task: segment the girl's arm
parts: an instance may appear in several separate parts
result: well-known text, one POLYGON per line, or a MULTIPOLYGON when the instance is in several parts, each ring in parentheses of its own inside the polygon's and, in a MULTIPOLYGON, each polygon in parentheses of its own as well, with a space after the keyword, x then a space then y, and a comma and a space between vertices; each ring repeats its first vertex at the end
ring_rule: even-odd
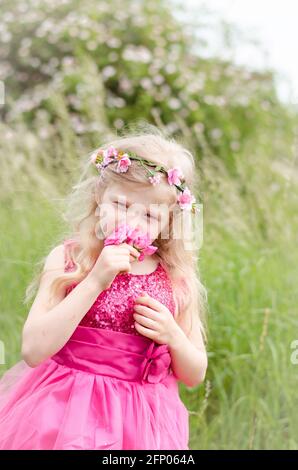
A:
POLYGON ((203 341, 203 340, 198 327, 196 334, 189 338, 186 335, 178 325, 173 334, 172 340, 169 344, 169 348, 172 360, 172 368, 176 377, 189 387, 194 387, 202 383, 205 379, 208 363, 207 353, 203 341), (194 336, 196 336, 194 341, 194 336))
POLYGON ((205 345, 203 339, 198 316, 192 312, 192 328, 189 335, 186 334, 187 329, 184 323, 185 321, 187 324, 185 317, 177 322, 175 327, 172 332, 171 340, 169 346, 172 359, 172 368, 177 378, 190 387, 194 387, 202 383, 205 379, 208 366, 208 357, 205 345))
POLYGON ((55 300, 54 307, 48 310, 49 292, 49 287, 52 281, 58 276, 64 273, 64 245, 62 244, 53 249, 48 256, 45 263, 44 271, 37 294, 31 308, 23 328, 22 337, 22 357, 29 366, 35 367, 45 359, 57 353, 64 345, 71 336, 83 317, 93 304, 100 293, 103 289, 98 278, 96 280, 91 271, 65 298, 65 292, 60 293, 55 300))
POLYGON ((67 342, 82 319, 93 304, 100 293, 111 285, 116 275, 120 272, 131 271, 130 262, 138 258, 140 254, 137 249, 126 243, 117 245, 110 245, 103 247, 99 256, 91 270, 83 280, 65 297, 65 292, 60 292, 55 299, 54 307, 49 308, 49 287, 53 280, 64 273, 65 259, 64 245, 62 244, 54 248, 48 256, 44 267, 44 271, 36 297, 33 303, 23 328, 22 345, 22 355, 24 359, 33 368, 47 358, 57 353, 67 342))

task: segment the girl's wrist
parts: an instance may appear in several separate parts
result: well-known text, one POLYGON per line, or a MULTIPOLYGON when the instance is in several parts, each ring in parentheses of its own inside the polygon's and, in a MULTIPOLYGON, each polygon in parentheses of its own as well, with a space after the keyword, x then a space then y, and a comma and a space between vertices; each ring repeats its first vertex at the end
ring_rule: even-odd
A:
POLYGON ((104 289, 104 288, 101 281, 102 280, 97 277, 96 277, 91 273, 89 273, 83 281, 87 288, 90 289, 91 292, 95 292, 99 293, 99 291, 103 291, 104 289))
POLYGON ((168 345, 171 350, 178 350, 183 349, 184 345, 185 347, 185 342, 187 339, 187 338, 184 332, 179 326, 180 325, 176 325, 172 332, 171 337, 171 339, 168 345))

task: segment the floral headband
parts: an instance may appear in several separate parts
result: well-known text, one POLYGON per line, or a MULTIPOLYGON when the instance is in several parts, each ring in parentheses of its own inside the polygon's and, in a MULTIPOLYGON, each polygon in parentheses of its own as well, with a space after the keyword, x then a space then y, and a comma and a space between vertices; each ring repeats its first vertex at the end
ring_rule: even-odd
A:
POLYGON ((153 162, 141 158, 132 152, 126 152, 119 150, 112 146, 111 146, 106 149, 98 149, 91 155, 90 160, 96 167, 100 173, 112 162, 118 162, 116 170, 118 173, 127 172, 132 160, 137 160, 145 169, 149 175, 148 179, 154 186, 160 183, 161 175, 157 173, 160 172, 166 174, 168 183, 175 186, 180 192, 177 198, 177 202, 182 210, 190 210, 194 212, 197 210, 195 197, 191 193, 185 182, 184 177, 179 167, 175 167, 168 170, 163 167, 153 162), (152 170, 148 169, 147 166, 151 167, 152 170))

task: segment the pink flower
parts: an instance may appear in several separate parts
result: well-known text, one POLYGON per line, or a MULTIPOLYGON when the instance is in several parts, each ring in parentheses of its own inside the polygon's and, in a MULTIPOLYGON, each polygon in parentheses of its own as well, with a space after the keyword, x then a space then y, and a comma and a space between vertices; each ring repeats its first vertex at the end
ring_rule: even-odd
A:
POLYGON ((154 253, 159 248, 149 244, 151 243, 149 235, 144 233, 138 228, 133 228, 125 224, 120 224, 114 231, 110 236, 106 238, 104 242, 104 246, 116 244, 127 243, 133 246, 141 253, 138 259, 140 261, 144 260, 145 255, 150 255, 154 253))
POLYGON ((99 161, 101 161, 103 157, 103 151, 102 149, 98 149, 94 151, 90 157, 90 161, 97 166, 99 165, 99 161))
POLYGON ((104 246, 111 245, 117 245, 122 243, 125 242, 127 235, 127 231, 126 224, 121 224, 106 238, 104 242, 104 246))
POLYGON ((119 161, 117 167, 117 172, 127 172, 128 168, 131 164, 131 161, 127 155, 128 154, 124 154, 124 155, 119 161))
POLYGON ((180 178, 183 178, 183 175, 179 167, 175 167, 175 168, 170 169, 167 171, 168 181, 169 184, 172 185, 174 184, 179 185, 181 184, 180 178))
POLYGON ((161 175, 159 174, 154 175, 153 177, 151 176, 148 178, 150 182, 154 185, 159 184, 160 182, 161 175))
POLYGON ((149 245, 143 249, 139 257, 139 261, 142 261, 144 259, 145 255, 149 255, 149 256, 155 253, 158 248, 152 245, 149 245))
POLYGON ((134 244, 137 248, 142 249, 149 245, 150 243, 150 239, 147 235, 135 230, 129 237, 129 239, 133 241, 134 244))
POLYGON ((118 155, 117 150, 112 147, 109 148, 104 150, 100 148, 91 154, 90 160, 98 169, 102 169, 108 164, 114 160, 117 155, 118 155))
POLYGON ((102 167, 103 167, 107 166, 110 162, 114 161, 114 158, 108 156, 104 156, 103 162, 102 163, 102 167))
POLYGON ((104 157, 117 157, 118 155, 118 151, 115 147, 111 146, 106 149, 105 149, 103 153, 104 157))
POLYGON ((95 153, 94 151, 90 158, 90 161, 94 164, 95 164, 97 157, 98 152, 96 151, 95 153))
POLYGON ((117 149, 111 146, 106 149, 100 149, 98 153, 99 153, 103 156, 103 160, 100 166, 100 168, 104 168, 106 166, 111 162, 115 160, 115 159, 118 155, 118 153, 117 149))
POLYGON ((142 236, 142 233, 139 227, 135 228, 134 228, 127 226, 127 243, 131 244, 141 236, 142 236))
POLYGON ((129 234, 128 241, 129 239, 128 244, 131 240, 133 242, 133 246, 138 249, 141 253, 139 257, 139 261, 141 261, 144 259, 145 255, 151 255, 156 252, 158 248, 152 245, 150 245, 150 238, 147 234, 143 234, 137 229, 132 232, 129 234))
POLYGON ((177 199, 178 202, 181 208, 181 209, 185 209, 189 210, 192 209, 192 204, 196 201, 195 197, 191 194, 190 189, 186 187, 182 193, 180 193, 177 199))

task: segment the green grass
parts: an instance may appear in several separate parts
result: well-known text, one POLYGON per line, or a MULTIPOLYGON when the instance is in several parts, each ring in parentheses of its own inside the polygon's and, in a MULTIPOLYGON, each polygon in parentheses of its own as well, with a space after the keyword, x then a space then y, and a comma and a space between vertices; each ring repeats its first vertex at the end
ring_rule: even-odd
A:
POLYGON ((28 313, 28 306, 23 304, 25 289, 35 271, 35 264, 47 253, 47 249, 51 244, 56 235, 61 232, 61 222, 57 217, 56 213, 47 200, 40 197, 27 196, 21 200, 12 202, 6 201, 6 204, 1 205, 1 220, 4 228, 1 233, 0 258, 2 267, 0 276, 2 289, 0 301, 1 314, 0 319, 0 339, 5 343, 5 356, 6 364, 0 366, 0 374, 20 359, 20 349, 21 331, 23 323, 28 313))
POLYGON ((183 396, 191 413, 191 441, 190 445, 192 449, 298 449, 298 420, 296 410, 297 401, 298 367, 291 363, 291 342, 297 338, 298 325, 297 310, 297 274, 298 256, 294 246, 258 246, 253 243, 245 245, 236 240, 222 234, 218 246, 213 246, 205 243, 202 255, 202 268, 206 284, 209 289, 210 308, 209 321, 210 334, 208 371, 205 383, 201 385, 193 391, 187 391, 183 396))

